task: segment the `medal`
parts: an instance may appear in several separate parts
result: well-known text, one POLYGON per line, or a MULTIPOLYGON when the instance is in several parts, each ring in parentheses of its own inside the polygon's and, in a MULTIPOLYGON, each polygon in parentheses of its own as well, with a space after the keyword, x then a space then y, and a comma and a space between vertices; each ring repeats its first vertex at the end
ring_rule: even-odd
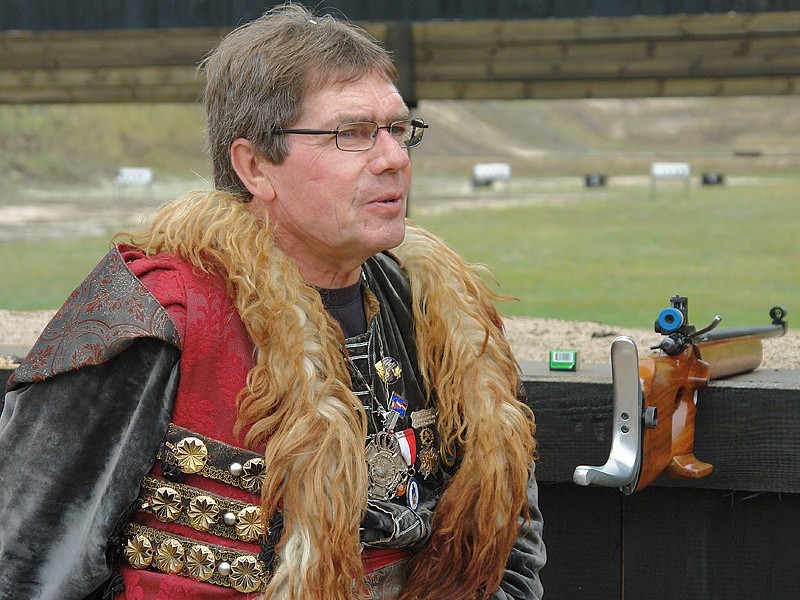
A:
POLYGON ((370 497, 386 501, 396 497, 400 485, 405 483, 409 474, 405 458, 403 457, 400 443, 394 434, 384 431, 368 436, 368 443, 365 449, 365 459, 368 467, 369 487, 368 493, 370 497))
POLYGON ((391 357, 384 357, 375 364, 376 371, 382 381, 390 385, 397 383, 401 376, 402 370, 397 360, 391 357))
POLYGON ((419 431, 420 441, 423 447, 419 453, 420 466, 419 471, 425 479, 436 471, 439 465, 439 459, 438 454, 434 448, 435 439, 435 435, 433 431, 430 427, 425 427, 419 431))
POLYGON ((415 463, 417 455, 416 440, 413 429, 410 428, 394 434, 398 441, 402 456, 405 460, 408 467, 410 467, 415 463))

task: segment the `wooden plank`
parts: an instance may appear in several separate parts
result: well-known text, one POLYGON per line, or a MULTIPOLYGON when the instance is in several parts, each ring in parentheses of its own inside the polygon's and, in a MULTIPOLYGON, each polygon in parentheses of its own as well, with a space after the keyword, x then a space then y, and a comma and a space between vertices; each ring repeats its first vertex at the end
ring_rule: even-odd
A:
POLYGON ((622 494, 616 490, 593 488, 589 489, 569 484, 555 484, 539 483, 539 506, 544 518, 545 527, 544 534, 548 557, 547 567, 540 572, 546 598, 577 600, 621 599, 622 521, 622 494))
POLYGON ((501 22, 498 29, 498 39, 500 45, 556 42, 580 38, 580 21, 572 19, 551 19, 540 20, 518 20, 501 22))
POLYGON ((518 99, 527 97, 526 88, 526 83, 519 81, 470 81, 465 83, 463 90, 463 99, 484 99, 488 98, 503 99, 518 99))
POLYGON ((440 21, 428 21, 413 24, 413 33, 415 42, 418 46, 434 48, 439 47, 468 47, 476 45, 497 45, 500 38, 499 31, 501 22, 495 21, 468 21, 462 22, 440 21))
POLYGON ((642 79, 593 80, 589 82, 587 97, 600 98, 608 98, 612 97, 619 98, 657 97, 663 95, 662 81, 655 79, 642 79))
MULTIPOLYGON (((623 97, 678 95, 799 94, 796 78, 800 75, 800 11, 785 14, 753 15, 680 15, 669 17, 651 17, 403 23, 402 49, 401 86, 412 104, 419 99, 493 99, 623 97)), ((201 84, 187 75, 230 28, 206 28, 198 30, 150 30, 62 32, 0 32, 0 52, 3 58, 0 75, 0 102, 7 102, 101 101, 117 98, 129 100, 140 97, 196 100, 201 84), (158 91, 107 90, 103 88, 133 85, 175 87, 158 91), (185 74, 169 74, 171 68, 186 68, 185 74)), ((371 34, 396 47, 400 38, 397 28, 388 23, 365 24, 371 34)))
MULTIPOLYGON (((700 391, 696 419, 695 453, 698 458, 714 464, 714 471, 710 476, 695 480, 656 479, 657 486, 795 493, 800 492, 800 462, 796 458, 800 453, 800 373, 757 372, 751 375, 711 382, 709 388, 700 391)), ((609 374, 588 373, 561 377, 553 376, 531 367, 524 378, 530 404, 536 415, 541 458, 538 476, 544 481, 571 482, 574 468, 579 465, 603 465, 608 456, 611 440, 610 422, 612 395, 609 374)))
POLYGON ((0 88, 0 103, 32 104, 43 103, 108 103, 131 102, 198 102, 202 96, 203 85, 127 85, 125 86, 110 86, 90 87, 86 86, 23 88, 0 88))
POLYGON ((731 96, 764 95, 796 94, 800 93, 800 76, 794 77, 746 77, 726 78, 719 81, 720 95, 731 96))
POLYGON ((604 62, 618 62, 624 60, 633 60, 647 58, 650 54, 650 43, 643 41, 628 41, 626 42, 608 42, 600 44, 584 43, 571 43, 565 45, 564 62, 570 61, 594 64, 604 62))
POLYGON ((108 67, 94 68, 39 69, 0 70, 0 87, 22 87, 27 88, 68 86, 78 86, 97 87, 135 85, 181 85, 202 84, 203 80, 198 75, 195 67, 162 66, 119 68, 108 67))
POLYGON ((746 31, 753 33, 767 34, 790 33, 794 33, 800 30, 800 11, 777 11, 775 12, 759 12, 751 13, 747 15, 746 31))
POLYGON ((742 56, 747 48, 744 40, 734 38, 732 39, 674 40, 663 40, 653 44, 652 56, 657 59, 661 58, 675 60, 691 60, 698 57, 713 56, 742 56))
POLYGON ((649 488, 624 500, 624 586, 626 598, 646 598, 650 600, 711 600, 747 598, 768 598, 772 600, 796 600, 800 595, 800 547, 796 542, 796 533, 800 528, 800 497, 796 494, 756 494, 711 490, 649 488))
POLYGON ((92 31, 88 32, 3 32, 0 36, 0 50, 3 54, 3 68, 54 68, 66 66, 86 67, 97 66, 118 66, 196 64, 213 48, 227 30, 129 30, 118 32, 92 31))
POLYGON ((671 78, 663 81, 663 95, 668 97, 709 96, 756 96, 800 94, 800 77, 738 77, 734 78, 671 78))

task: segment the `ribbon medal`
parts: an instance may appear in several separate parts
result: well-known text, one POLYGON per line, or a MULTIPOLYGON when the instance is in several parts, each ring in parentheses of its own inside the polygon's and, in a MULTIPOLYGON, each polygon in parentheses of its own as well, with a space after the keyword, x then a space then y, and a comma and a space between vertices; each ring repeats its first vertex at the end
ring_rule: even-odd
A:
POLYGON ((384 431, 367 437, 368 442, 365 451, 365 459, 367 464, 369 480, 369 496, 383 500, 389 500, 397 496, 400 489, 408 479, 409 473, 405 451, 397 436, 384 431))
POLYGON ((416 437, 413 429, 409 428, 402 431, 396 432, 394 435, 398 442, 402 456, 405 460, 408 467, 410 467, 415 463, 417 456, 417 452, 416 437))

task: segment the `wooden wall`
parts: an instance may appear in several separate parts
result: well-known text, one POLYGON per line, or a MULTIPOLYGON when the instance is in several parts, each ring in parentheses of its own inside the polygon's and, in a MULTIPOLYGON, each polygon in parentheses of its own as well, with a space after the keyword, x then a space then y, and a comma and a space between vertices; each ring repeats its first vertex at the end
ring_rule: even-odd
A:
MULTIPOLYGON (((399 88, 411 104, 423 99, 500 99, 800 94, 800 11, 600 18, 493 21, 445 21, 364 23, 365 28, 392 49, 400 70, 399 88)), ((0 103, 75 102, 195 102, 202 93, 202 79, 197 72, 198 62, 230 28, 200 28, 99 31, 0 31, 0 103)))
POLYGON ((541 363, 523 365, 528 401, 535 412, 540 455, 537 468, 549 563, 541 575, 547 597, 575 600, 738 600, 742 598, 786 600, 800 599, 800 547, 796 542, 800 515, 800 372, 760 370, 751 374, 712 382, 699 396, 696 422, 695 455, 715 465, 713 474, 698 480, 658 479, 649 487, 628 497, 615 488, 583 487, 572 484, 572 473, 577 465, 603 465, 611 445, 612 392, 609 366, 590 365, 576 373, 550 373, 541 363))

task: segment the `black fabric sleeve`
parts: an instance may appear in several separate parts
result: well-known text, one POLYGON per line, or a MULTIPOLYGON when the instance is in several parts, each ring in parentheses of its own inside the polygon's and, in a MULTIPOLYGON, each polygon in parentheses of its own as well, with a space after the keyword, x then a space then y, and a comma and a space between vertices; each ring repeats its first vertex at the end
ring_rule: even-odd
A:
POLYGON ((505 571, 499 589, 492 595, 492 600, 540 600, 544 595, 539 573, 546 563, 546 550, 543 540, 543 519, 538 507, 538 488, 535 478, 535 465, 533 465, 526 491, 529 505, 529 520, 524 523, 520 518, 520 534, 517 539, 507 562, 505 571))
POLYGON ((111 566, 108 562, 109 542, 119 522, 137 496, 140 482, 153 464, 171 417, 179 376, 179 350, 166 342, 142 337, 120 355, 102 364, 74 370, 7 392, 0 425, 0 600, 68 600, 84 598, 111 576, 111 566))

